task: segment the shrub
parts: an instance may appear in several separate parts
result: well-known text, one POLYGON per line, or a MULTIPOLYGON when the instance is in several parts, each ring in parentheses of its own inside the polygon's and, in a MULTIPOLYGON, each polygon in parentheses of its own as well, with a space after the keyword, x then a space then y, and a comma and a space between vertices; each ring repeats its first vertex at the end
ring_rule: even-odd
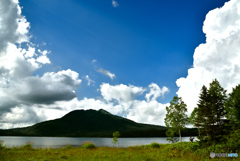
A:
POLYGON ((240 149, 240 129, 233 131, 227 138, 227 140, 225 144, 226 150, 229 152, 238 152, 236 151, 240 149))
POLYGON ((27 141, 25 145, 23 147, 25 148, 32 149, 34 144, 34 142, 32 141, 27 141))
POLYGON ((150 144, 150 147, 153 148, 160 148, 160 145, 157 143, 154 142, 150 144))
POLYGON ((97 147, 91 142, 87 141, 85 143, 84 141, 81 145, 81 148, 88 149, 93 149, 97 147))
POLYGON ((0 150, 5 148, 5 146, 3 144, 4 141, 2 140, 0 140, 0 150))

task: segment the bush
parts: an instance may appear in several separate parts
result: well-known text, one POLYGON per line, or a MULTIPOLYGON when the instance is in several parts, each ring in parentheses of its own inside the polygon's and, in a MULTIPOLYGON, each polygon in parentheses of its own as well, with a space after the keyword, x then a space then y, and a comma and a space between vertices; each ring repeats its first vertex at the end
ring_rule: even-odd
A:
POLYGON ((153 148, 160 148, 160 145, 157 143, 154 142, 150 144, 150 147, 153 148))
POLYGON ((97 147, 91 142, 87 141, 85 143, 84 141, 81 145, 81 148, 88 149, 93 149, 97 147))
POLYGON ((30 141, 26 142, 26 143, 23 147, 23 148, 32 149, 34 144, 34 142, 33 141, 30 141))
POLYGON ((236 152, 236 153, 240 151, 238 151, 240 148, 240 129, 233 131, 227 138, 227 140, 225 144, 226 150, 229 152, 236 152))
POLYGON ((0 150, 5 148, 5 146, 3 144, 4 141, 2 140, 0 140, 0 150))

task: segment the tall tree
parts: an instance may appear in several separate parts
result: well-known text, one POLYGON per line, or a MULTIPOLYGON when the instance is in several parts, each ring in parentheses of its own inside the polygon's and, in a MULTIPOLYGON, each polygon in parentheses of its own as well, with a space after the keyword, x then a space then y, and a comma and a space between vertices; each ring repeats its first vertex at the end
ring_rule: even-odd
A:
POLYGON ((215 140, 217 141, 222 137, 223 133, 224 126, 223 125, 225 120, 224 119, 226 112, 224 104, 225 104, 227 98, 226 94, 226 90, 223 89, 218 81, 215 79, 210 84, 209 91, 206 86, 203 85, 202 89, 200 94, 198 103, 196 120, 194 122, 195 126, 202 127, 203 129, 201 133, 206 136, 206 135, 210 137, 210 140, 214 141, 215 140))
POLYGON ((167 105, 166 110, 167 112, 165 120, 165 124, 167 127, 171 127, 177 129, 179 134, 180 140, 181 141, 182 141, 181 136, 181 131, 184 127, 185 129, 185 125, 189 124, 189 120, 187 114, 186 115, 187 110, 186 105, 182 100, 181 97, 174 96, 172 101, 170 102, 170 106, 168 107, 167 105))
POLYGON ((240 84, 238 85, 234 88, 233 89, 231 93, 229 93, 229 97, 225 103, 225 107, 227 112, 226 117, 227 117, 229 121, 230 119, 231 124, 235 130, 238 126, 239 128, 240 120, 240 84))
POLYGON ((198 134, 200 137, 200 127, 199 123, 200 123, 198 112, 199 113, 198 109, 199 110, 197 107, 195 107, 190 116, 189 120, 190 122, 193 126, 198 128, 198 134))
POLYGON ((214 123, 213 118, 213 112, 210 105, 210 99, 207 88, 205 85, 203 85, 201 91, 199 98, 198 105, 197 103, 197 108, 195 109, 195 113, 192 113, 192 115, 195 115, 195 119, 191 121, 193 122, 194 120, 194 125, 198 127, 203 128, 202 132, 200 132, 204 135, 211 136, 211 130, 212 132, 211 125, 214 123))
POLYGON ((210 109, 214 111, 212 111, 214 115, 213 116, 213 122, 215 126, 213 126, 213 132, 215 136, 214 136, 215 138, 220 137, 223 135, 223 131, 224 125, 223 127, 224 122, 224 118, 227 112, 226 113, 225 107, 224 105, 227 99, 226 90, 224 90, 224 89, 217 80, 218 79, 216 79, 211 82, 213 83, 210 83, 210 86, 208 91, 210 100, 210 109))

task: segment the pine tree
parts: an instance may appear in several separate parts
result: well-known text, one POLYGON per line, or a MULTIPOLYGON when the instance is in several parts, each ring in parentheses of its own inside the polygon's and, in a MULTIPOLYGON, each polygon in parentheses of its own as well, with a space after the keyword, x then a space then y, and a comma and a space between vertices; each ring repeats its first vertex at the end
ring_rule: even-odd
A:
POLYGON ((213 114, 213 134, 216 140, 218 140, 218 138, 221 138, 224 133, 223 128, 224 130, 224 118, 227 112, 226 113, 225 107, 224 105, 227 99, 226 90, 223 89, 225 88, 222 88, 219 82, 218 82, 216 78, 211 84, 210 82, 210 86, 208 91, 210 100, 210 109, 212 110, 213 114))
POLYGON ((236 127, 239 127, 240 123, 240 84, 238 85, 234 88, 233 89, 231 93, 229 93, 229 97, 225 103, 225 105, 224 103, 227 112, 226 116, 230 122, 230 123, 234 130, 238 128, 236 127))
POLYGON ((197 115, 194 117, 196 117, 195 122, 195 126, 199 127, 203 129, 201 133, 201 134, 206 135, 211 137, 212 131, 212 126, 210 126, 214 123, 213 118, 213 112, 210 105, 210 100, 208 92, 207 87, 203 85, 199 98, 199 99, 196 110, 197 110, 197 115))
POLYGON ((210 141, 219 141, 224 133, 224 118, 226 114, 226 109, 225 111, 224 102, 225 104, 227 98, 226 94, 226 90, 224 90, 216 79, 211 82, 210 84, 209 91, 203 84, 199 98, 198 105, 197 109, 196 107, 197 113, 195 117, 194 125, 202 128, 203 129, 201 133, 202 134, 206 136, 209 136, 210 141))
POLYGON ((190 122, 193 126, 198 128, 198 134, 200 137, 200 127, 199 123, 200 125, 199 114, 198 115, 199 111, 197 107, 195 107, 191 114, 191 115, 189 119, 190 122))

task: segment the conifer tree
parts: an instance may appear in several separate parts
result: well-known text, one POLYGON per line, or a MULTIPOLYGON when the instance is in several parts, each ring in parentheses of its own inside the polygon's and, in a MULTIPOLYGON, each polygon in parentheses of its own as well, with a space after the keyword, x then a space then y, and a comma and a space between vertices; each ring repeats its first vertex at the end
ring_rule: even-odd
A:
POLYGON ((229 93, 229 97, 225 103, 225 107, 227 112, 226 116, 230 122, 233 127, 233 129, 237 129, 235 128, 239 127, 240 121, 240 84, 238 85, 234 88, 233 89, 231 93, 229 93))
POLYGON ((200 127, 199 123, 200 123, 198 112, 199 114, 199 112, 197 107, 195 107, 191 114, 191 115, 189 119, 190 122, 193 126, 198 128, 198 134, 200 137, 200 127))
POLYGON ((214 123, 212 127, 213 127, 213 131, 212 131, 215 136, 214 136, 216 140, 218 137, 222 137, 223 133, 224 123, 224 118, 227 112, 226 113, 225 107, 224 105, 227 99, 226 90, 223 89, 225 88, 222 88, 219 82, 218 82, 216 78, 211 84, 210 82, 210 86, 208 91, 210 100, 210 109, 213 110, 213 123, 214 123))
POLYGON ((224 125, 224 118, 226 114, 226 109, 225 111, 224 102, 225 104, 227 98, 226 94, 226 90, 224 90, 216 79, 211 82, 210 84, 209 91, 206 86, 203 85, 199 98, 197 110, 197 114, 193 125, 203 128, 202 132, 201 133, 206 136, 206 135, 210 137, 210 140, 214 141, 219 141, 223 134, 224 128, 223 123, 224 125))
POLYGON ((210 100, 207 88, 204 84, 203 86, 199 97, 199 100, 197 105, 198 107, 196 109, 198 113, 197 113, 195 121, 195 126, 203 128, 202 132, 200 132, 204 135, 210 136, 211 138, 212 130, 211 126, 214 122, 213 121, 213 112, 210 105, 210 100))

